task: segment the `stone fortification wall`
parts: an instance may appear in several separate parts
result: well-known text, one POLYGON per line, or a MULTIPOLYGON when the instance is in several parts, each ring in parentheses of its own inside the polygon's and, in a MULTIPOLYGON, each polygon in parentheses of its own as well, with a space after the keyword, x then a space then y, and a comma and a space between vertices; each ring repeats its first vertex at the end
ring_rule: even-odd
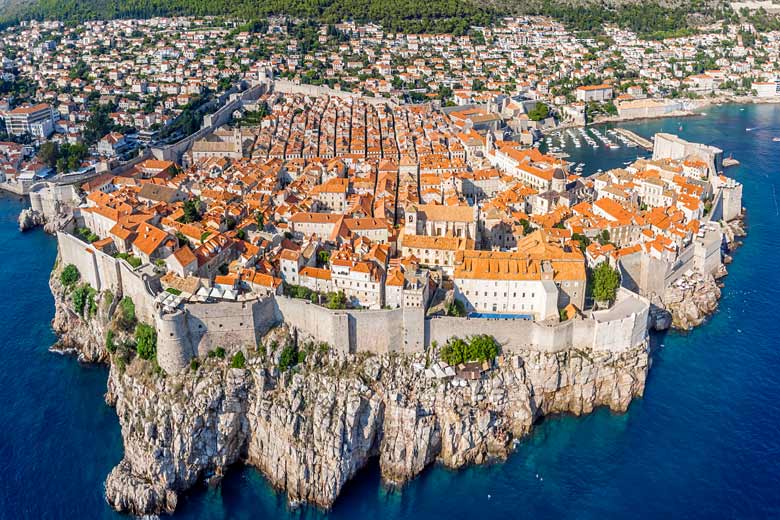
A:
POLYGON ((623 290, 618 302, 629 302, 602 313, 593 313, 592 317, 551 325, 528 321, 466 318, 425 318, 421 309, 401 309, 368 311, 330 310, 302 300, 280 296, 249 302, 192 303, 185 306, 185 310, 158 319, 158 360, 165 371, 174 372, 186 366, 193 356, 201 356, 218 347, 223 347, 229 353, 256 346, 259 338, 274 325, 284 323, 301 336, 328 343, 337 353, 370 352, 380 354, 391 352, 421 352, 434 341, 441 345, 454 336, 465 338, 479 334, 493 335, 507 352, 534 350, 553 353, 571 349, 620 352, 636 347, 646 340, 649 303, 644 299, 623 290))
POLYGON ((137 317, 141 321, 149 324, 153 323, 156 312, 154 308, 154 297, 150 287, 153 282, 147 275, 135 270, 123 260, 112 257, 96 249, 85 242, 74 236, 60 231, 57 236, 60 258, 64 265, 71 264, 75 265, 79 271, 82 280, 100 292, 109 290, 117 296, 129 296, 135 304, 137 317))
POLYGON ((75 189, 72 185, 60 185, 52 183, 42 182, 33 185, 30 189, 29 197, 32 209, 43 215, 48 221, 52 220, 67 207, 72 207, 78 205, 78 198, 76 194, 75 189))
POLYGON ((180 162, 183 154, 189 150, 194 142, 210 134, 219 127, 229 122, 234 111, 240 108, 244 102, 250 102, 255 100, 266 91, 267 85, 264 83, 252 87, 231 97, 226 104, 213 113, 205 115, 202 128, 190 135, 174 143, 164 146, 156 146, 151 148, 151 152, 154 157, 159 160, 166 160, 180 162))
POLYGON ((298 94, 311 97, 328 96, 337 97, 345 99, 354 98, 358 98, 367 103, 377 105, 385 104, 396 105, 390 99, 379 97, 365 96, 349 92, 332 89, 328 87, 294 83, 288 80, 275 80, 273 84, 273 91, 279 93, 298 94))
POLYGON ((58 236, 61 261, 76 265, 84 281, 100 291, 108 290, 133 299, 139 321, 156 324, 158 335, 158 362, 167 372, 175 372, 187 366, 193 357, 206 355, 210 351, 222 346, 228 353, 256 346, 260 336, 275 325, 283 322, 301 334, 329 344, 336 351, 342 353, 371 352, 378 354, 390 352, 420 352, 434 341, 441 345, 454 336, 463 338, 479 334, 491 334, 507 351, 532 350, 556 352, 572 349, 619 352, 635 347, 646 339, 648 306, 647 301, 623 289, 619 301, 632 301, 631 306, 594 314, 586 319, 573 320, 553 325, 521 320, 501 320, 477 318, 425 318, 422 309, 364 310, 330 310, 305 301, 281 296, 251 301, 186 304, 183 310, 162 314, 155 308, 153 295, 159 290, 152 278, 122 261, 98 251, 74 236, 60 232, 58 236))
POLYGON ((619 298, 628 299, 625 306, 615 305, 615 311, 610 310, 605 313, 595 313, 587 319, 576 319, 554 324, 546 324, 538 322, 522 320, 475 318, 458 318, 444 317, 428 319, 426 325, 426 336, 428 344, 435 341, 441 346, 453 337, 465 338, 481 334, 491 335, 500 343, 505 352, 536 351, 552 353, 573 349, 580 350, 623 352, 636 347, 646 341, 649 303, 623 289, 619 298), (627 309, 623 314, 619 307, 627 309))
POLYGON ((229 353, 242 349, 256 347, 258 339, 256 333, 254 315, 255 301, 240 302, 198 303, 186 305, 186 317, 194 353, 198 355, 204 355, 218 347, 224 347, 229 353))
POLYGON ((190 336, 190 331, 185 311, 178 310, 173 313, 159 315, 155 316, 155 324, 157 332, 157 359, 159 366, 169 373, 174 373, 186 366, 196 354, 196 350, 192 343, 190 336))
POLYGON ((315 305, 303 300, 280 296, 275 298, 278 309, 277 319, 305 334, 328 343, 336 350, 343 353, 368 352, 379 353, 396 352, 415 352, 424 350, 424 315, 422 309, 364 310, 350 310, 334 311, 315 305))
POLYGON ((278 322, 284 321, 290 328, 296 329, 301 333, 327 343, 337 351, 345 353, 350 351, 349 316, 345 311, 332 311, 303 300, 280 296, 275 298, 277 309, 276 318, 278 322))

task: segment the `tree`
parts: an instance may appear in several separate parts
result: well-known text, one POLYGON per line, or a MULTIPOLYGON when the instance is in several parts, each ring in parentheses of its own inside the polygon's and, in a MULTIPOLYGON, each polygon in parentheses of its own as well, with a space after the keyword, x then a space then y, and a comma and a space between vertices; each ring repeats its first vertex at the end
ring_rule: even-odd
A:
POLYGON ((330 252, 326 250, 322 250, 318 252, 317 256, 318 262, 322 265, 327 265, 329 261, 330 257, 330 252))
POLYGON ((59 148, 56 143, 51 141, 47 141, 40 146, 38 153, 38 159, 43 163, 47 165, 52 168, 56 167, 57 160, 59 157, 59 148))
POLYGON ((280 355, 279 366, 280 372, 283 372, 290 368, 296 364, 298 359, 297 350, 294 345, 287 345, 282 351, 280 355))
POLYGON ((617 290, 620 284, 620 277, 618 271, 614 269, 606 262, 602 262, 592 271, 593 295, 596 301, 604 301, 611 302, 615 300, 617 290))
POLYGON ((547 118, 549 115, 549 107, 545 103, 539 102, 529 111, 528 116, 532 121, 540 121, 547 118))
POLYGON ((471 361, 485 362, 494 359, 498 354, 499 350, 499 346, 495 339, 489 335, 478 335, 471 338, 468 342, 456 337, 451 339, 442 349, 440 355, 443 361, 450 365, 456 365, 471 361))
POLYGON ((328 301, 326 307, 333 310, 342 310, 347 308, 348 301, 344 292, 340 290, 339 292, 330 293, 328 297, 328 301))
POLYGON ((584 253, 587 247, 591 244, 591 240, 583 234, 577 233, 572 233, 572 240, 578 242, 578 246, 580 250, 584 253))
POLYGON ((77 268, 74 264, 68 264, 63 270, 60 275, 60 281, 64 286, 69 287, 76 283, 80 279, 80 274, 77 268))
POLYGON ((120 312, 120 323, 125 330, 130 330, 135 323, 136 319, 135 306, 133 301, 129 296, 125 296, 120 302, 119 306, 120 312))
POLYGON ((179 221, 183 223, 190 223, 201 220, 200 209, 200 200, 197 198, 186 200, 183 204, 183 216, 179 218, 179 221))
POLYGON ((136 349, 137 353, 142 359, 149 360, 154 359, 156 356, 157 337, 156 330, 152 327, 143 323, 139 323, 136 327, 135 331, 136 349))

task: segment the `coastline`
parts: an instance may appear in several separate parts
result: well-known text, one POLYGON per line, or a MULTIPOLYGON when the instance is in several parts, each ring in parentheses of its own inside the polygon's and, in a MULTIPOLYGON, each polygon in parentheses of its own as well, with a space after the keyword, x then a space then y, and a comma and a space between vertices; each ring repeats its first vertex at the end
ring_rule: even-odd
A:
MULTIPOLYGON (((101 354, 107 356, 111 369, 107 401, 118 408, 127 454, 107 480, 107 498, 113 507, 138 514, 175 510, 178 493, 205 479, 217 483, 228 466, 241 462, 258 467, 276 488, 287 492, 290 503, 306 501, 327 509, 332 506, 342 486, 369 460, 381 456, 387 431, 418 432, 421 426, 430 437, 395 440, 392 450, 405 453, 400 459, 391 458, 382 471, 386 481, 400 485, 436 461, 453 468, 505 458, 512 440, 527 435, 536 420, 550 413, 588 413, 598 406, 606 406, 623 413, 633 398, 641 396, 650 361, 625 360, 598 359, 592 353, 566 352, 574 367, 535 357, 538 353, 513 354, 505 366, 503 358, 492 369, 503 382, 516 376, 528 390, 529 418, 514 408, 499 408, 493 396, 496 390, 510 393, 509 401, 523 400, 507 388, 485 387, 484 380, 460 394, 462 407, 454 424, 445 421, 446 428, 428 417, 451 417, 454 412, 445 405, 425 408, 440 394, 427 386, 414 387, 411 396, 398 390, 414 379, 405 366, 396 370, 392 356, 379 357, 379 375, 366 374, 366 359, 313 357, 300 373, 286 375, 278 371, 279 350, 249 360, 247 369, 229 369, 223 361, 209 362, 187 373, 174 375, 169 383, 157 376, 148 364, 135 357, 124 370, 104 349, 106 330, 72 319, 64 294, 56 297, 71 327, 63 329, 67 337, 82 337, 85 329, 91 344, 86 348, 75 347, 85 361, 100 361, 101 354), (337 412, 338 417, 348 416, 349 406, 365 407, 364 401, 378 400, 377 408, 351 418, 352 425, 375 421, 373 433, 358 432, 362 443, 367 434, 371 439, 367 446, 342 446, 340 451, 359 452, 345 467, 327 475, 326 481, 304 479, 300 474, 322 474, 324 468, 304 462, 327 451, 334 439, 323 440, 325 447, 314 452, 280 452, 284 447, 272 446, 281 435, 293 449, 318 442, 324 432, 299 429, 322 419, 316 410, 307 416, 307 403, 341 385, 341 377, 330 378, 321 386, 308 388, 307 376, 322 377, 321 369, 328 376, 345 369, 348 377, 357 376, 355 391, 337 412), (178 412, 193 420, 188 426, 196 429, 205 424, 218 423, 217 429, 208 431, 206 444, 227 444, 213 453, 200 445, 202 438, 191 439, 190 447, 168 457, 166 450, 176 443, 187 443, 187 429, 177 429, 172 418, 178 412), (219 396, 209 395, 182 413, 181 390, 190 387, 194 393, 204 379, 209 377, 228 390, 219 396), (537 377, 555 405, 546 410, 539 406, 533 372, 527 367, 547 364, 549 371, 537 377), (476 445, 458 438, 448 452, 440 442, 445 430, 471 439, 482 434, 484 442, 476 445), (589 363, 588 370, 606 370, 612 374, 597 382, 571 374, 589 363), (388 423, 387 412, 401 401, 403 427, 388 423), (257 428, 270 432, 253 456, 252 448, 257 428), (486 431, 473 416, 489 406, 486 431), (161 398, 133 408, 150 391, 161 398), (267 410, 282 394, 287 408, 267 410), (126 429, 138 445, 128 450, 126 429), (164 453, 165 460, 150 461, 151 454, 164 453), (560 385, 548 390, 548 381, 557 377, 560 385), (513 425, 510 429, 490 428, 505 422, 513 425), (565 387, 559 380, 562 374, 572 378, 565 387), (285 460, 284 475, 274 464, 285 460), (476 401, 472 395, 483 392, 488 395, 476 401), (458 451, 464 441, 469 443, 466 452, 458 451), (382 380, 382 370, 388 370, 393 374, 382 380), (410 450, 416 454, 412 461, 405 457, 410 450), (282 429, 293 423, 293 432, 282 429), (251 407, 260 401, 259 411, 251 407), (189 465, 183 473, 180 465, 189 465), (290 467, 298 468, 290 475, 290 467)), ((399 362, 400 366, 427 361, 413 356, 399 362)), ((322 464, 329 470, 340 459, 334 456, 322 464)), ((108 323, 114 318, 108 309, 104 318, 108 323)), ((289 334, 281 343, 291 341, 289 334)))
POLYGON ((697 117, 704 116, 701 110, 711 106, 742 105, 748 105, 752 104, 761 105, 768 104, 766 105, 780 104, 780 97, 768 98, 757 98, 750 96, 718 96, 714 98, 703 98, 689 100, 694 106, 689 110, 676 111, 652 116, 631 117, 611 116, 601 117, 584 125, 564 125, 558 126, 553 130, 557 130, 574 127, 590 126, 611 123, 638 122, 636 121, 689 117, 697 117))
MULTIPOLYGON (((202 482, 217 486, 230 466, 243 463, 257 468, 275 489, 286 493, 289 504, 309 503, 326 510, 332 507, 344 485, 369 461, 378 459, 384 482, 401 486, 434 462, 452 468, 503 460, 514 450, 514 441, 530 434, 539 418, 559 414, 583 415, 603 406, 623 414, 633 399, 642 396, 651 361, 648 341, 621 354, 584 351, 572 348, 559 353, 515 350, 499 357, 480 379, 455 382, 423 377, 419 369, 430 362, 428 354, 342 355, 314 348, 315 342, 293 335, 285 325, 274 328, 260 341, 264 348, 249 352, 245 368, 231 368, 228 360, 208 359, 177 374, 164 375, 123 347, 112 353, 105 350, 107 330, 117 330, 111 300, 100 295, 97 315, 87 320, 71 311, 66 291, 58 282, 59 262, 52 273, 50 284, 57 308, 53 325, 68 352, 77 352, 81 361, 109 364, 106 402, 117 409, 126 455, 106 479, 106 499, 113 508, 139 515, 176 511, 178 494, 202 482), (281 346, 298 340, 307 359, 293 372, 280 371, 281 346)), ((682 321, 672 306, 670 326, 686 330, 701 324, 717 309, 720 290, 692 303, 702 319, 682 321)), ((119 329, 115 342, 121 343, 130 337, 119 329)))

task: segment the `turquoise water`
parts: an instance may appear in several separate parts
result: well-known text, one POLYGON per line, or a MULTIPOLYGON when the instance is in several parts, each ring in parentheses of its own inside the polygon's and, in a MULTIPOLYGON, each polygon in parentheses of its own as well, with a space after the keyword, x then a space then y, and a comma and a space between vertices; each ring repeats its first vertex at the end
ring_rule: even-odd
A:
MULTIPOLYGON (((780 294, 780 266, 777 237, 780 145, 770 139, 780 135, 780 106, 713 107, 705 117, 651 121, 623 125, 647 137, 658 131, 672 131, 689 139, 718 145, 743 163, 729 172, 744 183, 750 234, 731 266, 719 312, 703 326, 688 334, 671 333, 654 337, 653 363, 644 398, 635 401, 626 414, 616 415, 604 409, 582 418, 564 417, 545 420, 505 463, 454 471, 434 466, 398 492, 382 489, 377 466, 364 469, 346 489, 329 516, 341 519, 374 518, 560 517, 593 518, 615 517, 760 518, 780 516, 780 327, 775 316, 780 294)), ((0 198, 0 304, 6 323, 0 335, 0 518, 89 518, 117 516, 104 504, 102 484, 106 474, 121 458, 121 437, 114 412, 102 402, 107 372, 46 351, 54 339, 48 325, 54 311, 45 278, 55 256, 54 242, 40 232, 19 235, 14 220, 22 204, 13 198, 0 198)), ((196 490, 182 498, 176 518, 313 518, 325 515, 308 507, 289 513, 283 494, 275 493, 251 467, 232 470, 218 490, 196 490)), ((583 147, 571 160, 588 160, 590 171, 618 166, 637 155, 637 148, 593 151, 583 147)))

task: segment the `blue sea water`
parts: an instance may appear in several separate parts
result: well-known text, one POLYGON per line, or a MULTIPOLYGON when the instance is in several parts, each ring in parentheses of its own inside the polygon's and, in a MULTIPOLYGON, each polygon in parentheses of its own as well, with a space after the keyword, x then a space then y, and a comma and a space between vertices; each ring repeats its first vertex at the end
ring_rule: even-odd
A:
MULTIPOLYGON (((780 349, 777 304, 780 299, 780 241, 776 230, 780 220, 780 144, 770 140, 780 134, 780 106, 732 106, 709 108, 706 116, 640 122, 622 125, 648 137, 659 130, 677 133, 686 139, 718 145, 743 163, 727 172, 743 182, 750 234, 729 269, 719 311, 704 325, 692 332, 655 335, 653 361, 644 397, 635 401, 627 413, 618 415, 603 409, 584 417, 558 417, 543 421, 506 462, 456 471, 433 467, 399 491, 383 489, 376 466, 365 469, 348 485, 328 516, 339 519, 376 518, 392 519, 494 517, 659 518, 767 518, 780 516, 780 349)), ((19 234, 14 220, 23 203, 13 197, 0 197, 0 315, 5 320, 0 329, 0 518, 117 518, 103 500, 103 478, 122 457, 121 437, 115 414, 103 401, 107 371, 47 352, 54 339, 49 325, 54 307, 47 285, 47 275, 56 254, 54 242, 40 231, 19 234)), ((288 511, 283 494, 274 492, 255 469, 236 467, 217 490, 196 490, 182 497, 176 518, 319 518, 327 515, 310 508, 288 511)), ((571 160, 588 162, 587 172, 619 166, 636 156, 639 149, 590 150, 570 148, 571 160)))

